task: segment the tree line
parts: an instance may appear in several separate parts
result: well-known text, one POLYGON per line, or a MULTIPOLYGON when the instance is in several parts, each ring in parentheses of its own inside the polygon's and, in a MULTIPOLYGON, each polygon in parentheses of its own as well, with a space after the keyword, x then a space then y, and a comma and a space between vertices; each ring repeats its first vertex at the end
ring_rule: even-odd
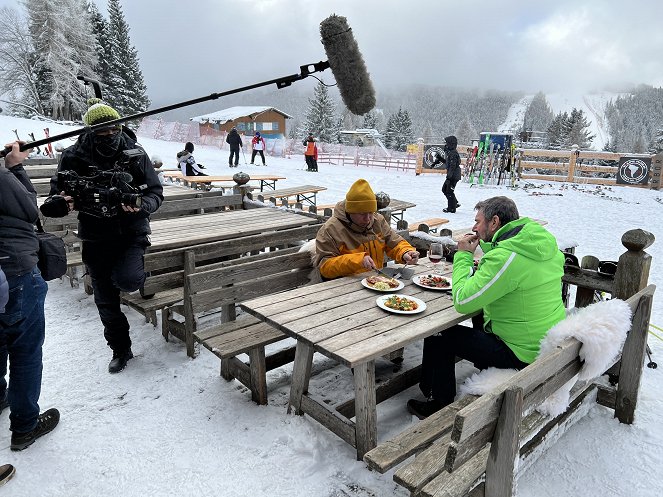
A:
POLYGON ((104 100, 125 116, 146 110, 150 103, 140 66, 137 51, 130 41, 129 30, 119 0, 108 0, 108 18, 104 17, 92 1, 80 0, 22 0, 22 11, 6 7, 0 9, 0 91, 12 114, 25 117, 40 116, 66 121, 78 121, 88 108, 87 99, 95 95, 90 88, 83 85, 76 77, 83 76, 101 83, 104 100))

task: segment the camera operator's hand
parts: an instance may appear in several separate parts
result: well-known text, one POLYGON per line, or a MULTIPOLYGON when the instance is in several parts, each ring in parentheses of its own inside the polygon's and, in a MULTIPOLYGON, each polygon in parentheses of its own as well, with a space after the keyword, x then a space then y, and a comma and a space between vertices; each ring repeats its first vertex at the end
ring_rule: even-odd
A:
POLYGON ((27 142, 21 141, 15 141, 5 145, 5 148, 11 148, 11 152, 8 153, 5 157, 5 168, 10 169, 22 163, 29 155, 32 150, 33 149, 29 149, 25 151, 20 151, 20 146, 27 142))
POLYGON ((68 209, 70 212, 74 210, 74 200, 72 196, 66 195, 64 191, 63 191, 59 193, 64 199, 67 203, 68 207, 68 209))
POLYGON ((139 212, 142 210, 140 209, 142 208, 138 207, 129 206, 125 204, 120 204, 122 208, 125 212, 134 213, 139 212))

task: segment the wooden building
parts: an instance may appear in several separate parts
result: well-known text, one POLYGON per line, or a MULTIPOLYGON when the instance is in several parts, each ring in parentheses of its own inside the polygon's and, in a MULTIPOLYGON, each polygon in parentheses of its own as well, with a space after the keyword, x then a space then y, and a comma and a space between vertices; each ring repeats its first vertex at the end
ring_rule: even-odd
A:
POLYGON ((214 130, 228 132, 235 126, 239 133, 250 137, 258 130, 265 139, 276 138, 284 138, 286 133, 286 119, 293 117, 273 107, 261 106, 237 106, 211 113, 190 118, 191 121, 199 123, 201 135, 208 134, 208 130, 214 130))

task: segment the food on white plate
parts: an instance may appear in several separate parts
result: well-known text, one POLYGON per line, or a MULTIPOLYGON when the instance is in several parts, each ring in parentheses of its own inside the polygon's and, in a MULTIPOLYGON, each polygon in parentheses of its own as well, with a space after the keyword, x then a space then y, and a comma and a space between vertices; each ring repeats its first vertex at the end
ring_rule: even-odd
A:
POLYGON ((384 302, 385 306, 395 310, 402 311, 415 311, 419 306, 416 302, 407 298, 394 295, 388 298, 384 302))
POLYGON ((398 287, 399 285, 398 281, 393 278, 389 278, 381 276, 375 275, 377 276, 370 276, 366 278, 366 282, 369 286, 378 290, 387 290, 398 287))
POLYGON ((427 286, 433 288, 451 288, 451 280, 445 277, 432 274, 427 274, 419 277, 419 281, 423 286, 427 286))

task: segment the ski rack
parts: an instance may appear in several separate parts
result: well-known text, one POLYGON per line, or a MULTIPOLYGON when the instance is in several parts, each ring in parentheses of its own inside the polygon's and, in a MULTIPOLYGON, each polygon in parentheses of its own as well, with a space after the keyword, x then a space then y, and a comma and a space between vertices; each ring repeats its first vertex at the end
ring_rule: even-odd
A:
MULTIPOLYGON (((22 144, 19 149, 23 151, 67 138, 80 135, 84 133, 106 128, 122 124, 132 120, 138 119, 203 102, 265 86, 276 84, 277 88, 280 89, 290 86, 294 82, 304 79, 314 73, 323 71, 331 67, 328 61, 320 61, 320 62, 300 66, 300 73, 290 75, 218 93, 213 93, 206 96, 166 106, 110 121, 91 126, 87 126, 79 129, 49 137, 44 139, 22 144)), ((8 147, 0 152, 0 157, 6 156, 12 149, 8 147)))

